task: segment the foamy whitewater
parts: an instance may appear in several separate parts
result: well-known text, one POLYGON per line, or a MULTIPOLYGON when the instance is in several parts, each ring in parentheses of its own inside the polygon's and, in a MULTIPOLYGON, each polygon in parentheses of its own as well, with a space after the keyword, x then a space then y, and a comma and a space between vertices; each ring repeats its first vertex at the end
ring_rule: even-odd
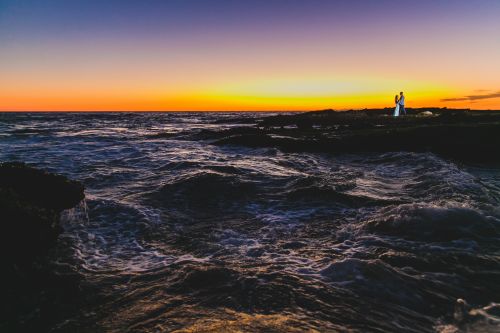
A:
POLYGON ((75 277, 79 288, 60 286, 57 297, 48 297, 18 316, 27 328, 42 317, 43 330, 54 332, 211 332, 301 332, 305 331, 336 332, 499 332, 500 326, 500 287, 500 165, 466 165, 428 153, 338 154, 285 153, 273 148, 258 149, 211 145, 211 132, 242 125, 230 121, 263 115, 230 113, 33 113, 29 114, 0 114, 0 161, 21 161, 84 182, 87 196, 80 208, 64 213, 64 233, 52 255, 52 268, 61 275, 75 277))

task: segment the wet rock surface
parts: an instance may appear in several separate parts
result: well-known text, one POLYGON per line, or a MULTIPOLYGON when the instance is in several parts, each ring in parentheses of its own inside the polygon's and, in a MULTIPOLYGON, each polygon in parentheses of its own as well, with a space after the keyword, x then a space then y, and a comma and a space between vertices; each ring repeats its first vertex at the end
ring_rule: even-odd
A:
POLYGON ((395 152, 399 151, 416 152, 430 152, 459 159, 487 161, 500 159, 500 155, 495 152, 500 140, 500 112, 425 108, 427 109, 408 109, 408 116, 392 117, 389 109, 380 109, 338 112, 330 110, 304 113, 293 115, 278 115, 257 120, 254 127, 233 128, 212 134, 216 145, 233 145, 251 147, 275 147, 287 152, 319 152, 342 153, 379 152, 395 152))
POLYGON ((77 205, 84 197, 84 189, 82 184, 70 180, 63 176, 53 174, 34 168, 22 163, 11 162, 0 164, 0 211, 3 217, 1 240, 3 257, 7 248, 11 252, 5 259, 15 263, 28 262, 41 255, 53 246, 61 230, 59 223, 60 213, 65 209, 69 209, 77 205))
MULTIPOLYGON (((43 305, 47 294, 50 294, 50 304, 49 309, 58 309, 52 304, 62 297, 70 297, 75 291, 76 286, 74 279, 62 276, 52 271, 50 262, 46 260, 49 251, 55 247, 58 237, 63 230, 60 224, 60 217, 63 210, 72 208, 81 202, 84 198, 84 188, 82 184, 60 175, 52 174, 29 166, 23 163, 12 162, 0 164, 0 213, 2 217, 0 240, 0 255, 3 264, 2 271, 2 283, 0 289, 2 293, 0 325, 0 330, 16 332, 23 320, 31 320, 35 317, 43 317, 45 309, 43 305), (40 307, 33 311, 33 304, 39 304, 40 307)), ((43 327, 43 323, 34 320, 34 326, 43 327)))

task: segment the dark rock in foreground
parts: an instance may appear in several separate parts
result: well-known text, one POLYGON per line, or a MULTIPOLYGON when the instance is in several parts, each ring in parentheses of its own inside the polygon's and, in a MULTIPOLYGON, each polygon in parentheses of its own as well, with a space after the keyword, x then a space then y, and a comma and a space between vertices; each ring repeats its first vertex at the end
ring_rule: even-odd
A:
POLYGON ((0 238, 1 254, 5 261, 19 265, 28 264, 37 257, 43 256, 55 243, 62 230, 59 224, 60 213, 64 210, 76 206, 84 197, 84 189, 82 184, 70 180, 63 176, 49 173, 30 167, 24 163, 0 163, 0 213, 2 218, 0 238))
POLYGON ((0 332, 44 332, 54 325, 51 318, 56 318, 57 314, 68 313, 75 310, 70 306, 72 297, 78 292, 78 278, 70 272, 62 273, 54 269, 49 252, 56 245, 58 237, 62 231, 60 224, 60 215, 63 210, 73 208, 84 199, 84 188, 82 184, 70 180, 63 176, 53 174, 33 168, 22 163, 0 163, 0 257, 3 263, 0 288, 2 299, 0 303, 0 332))
POLYGON ((500 111, 476 111, 445 109, 433 109, 429 113, 428 109, 410 109, 410 115, 396 118, 387 115, 388 109, 340 112, 328 111, 311 112, 292 115, 281 115, 261 119, 255 128, 235 128, 214 135, 216 145, 238 145, 250 147, 275 147, 287 152, 319 152, 342 153, 410 151, 414 152, 431 152, 454 158, 480 161, 499 160, 498 147, 500 143, 500 111))

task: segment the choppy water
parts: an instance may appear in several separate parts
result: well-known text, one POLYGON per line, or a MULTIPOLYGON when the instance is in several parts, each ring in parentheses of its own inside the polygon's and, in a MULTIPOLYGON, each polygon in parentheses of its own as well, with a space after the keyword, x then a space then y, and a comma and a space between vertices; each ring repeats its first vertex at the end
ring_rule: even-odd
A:
POLYGON ((80 276, 79 288, 69 296, 58 300, 57 309, 22 319, 46 316, 47 330, 58 332, 168 332, 172 331, 263 332, 342 331, 363 332, 487 332, 500 330, 500 282, 500 167, 496 165, 464 165, 426 153, 404 153, 340 155, 284 153, 274 149, 253 149, 210 145, 209 133, 236 125, 213 123, 220 118, 242 117, 231 113, 163 113, 107 114, 0 114, 0 161, 20 160, 82 181, 86 187, 86 218, 83 206, 65 216, 65 231, 53 260, 56 271, 80 276))

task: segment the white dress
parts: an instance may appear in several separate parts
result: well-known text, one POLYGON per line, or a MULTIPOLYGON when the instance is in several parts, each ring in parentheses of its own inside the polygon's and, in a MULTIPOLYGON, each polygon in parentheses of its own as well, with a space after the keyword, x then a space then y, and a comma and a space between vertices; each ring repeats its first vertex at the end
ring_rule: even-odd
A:
POLYGON ((398 117, 399 116, 399 112, 400 106, 398 102, 396 105, 396 107, 394 111, 394 117, 398 117))

